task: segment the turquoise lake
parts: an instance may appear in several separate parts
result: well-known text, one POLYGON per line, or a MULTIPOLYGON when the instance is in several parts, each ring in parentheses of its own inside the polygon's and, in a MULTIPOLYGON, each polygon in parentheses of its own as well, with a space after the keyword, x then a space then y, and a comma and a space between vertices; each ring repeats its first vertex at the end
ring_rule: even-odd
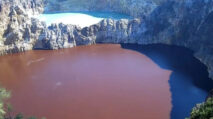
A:
POLYGON ((49 14, 49 13, 42 14, 38 16, 35 16, 40 20, 46 22, 46 23, 48 26, 52 24, 53 23, 59 23, 70 24, 77 25, 83 28, 83 27, 87 27, 91 25, 99 23, 101 20, 106 19, 113 19, 117 20, 124 19, 131 19, 131 17, 127 15, 123 14, 107 12, 70 12, 68 13, 53 13, 49 14))

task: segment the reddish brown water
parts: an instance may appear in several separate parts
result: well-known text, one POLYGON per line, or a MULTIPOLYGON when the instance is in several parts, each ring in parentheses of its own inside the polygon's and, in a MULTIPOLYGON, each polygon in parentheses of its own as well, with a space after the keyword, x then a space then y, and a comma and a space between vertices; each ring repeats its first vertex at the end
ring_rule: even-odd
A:
POLYGON ((31 51, 24 53, 9 55, 0 57, 0 79, 1 85, 12 91, 12 97, 10 101, 16 112, 21 112, 27 115, 34 115, 38 117, 45 117, 48 119, 170 119, 171 103, 171 96, 168 82, 171 72, 166 70, 162 69, 149 58, 137 52, 120 48, 120 45, 95 45, 93 46, 83 46, 71 49, 52 51, 31 51))

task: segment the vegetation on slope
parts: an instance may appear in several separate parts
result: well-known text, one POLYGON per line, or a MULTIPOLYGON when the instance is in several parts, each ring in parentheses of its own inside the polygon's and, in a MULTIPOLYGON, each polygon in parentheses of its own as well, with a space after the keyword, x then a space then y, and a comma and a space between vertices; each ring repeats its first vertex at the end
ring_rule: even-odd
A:
MULTIPOLYGON (((5 103, 6 100, 9 99, 11 94, 6 89, 2 88, 0 88, 0 119, 36 119, 38 118, 34 117, 25 118, 23 114, 19 113, 20 114, 13 115, 13 112, 12 114, 13 110, 12 105, 8 104, 5 103)), ((41 118, 44 119, 46 118, 41 118)))
POLYGON ((10 97, 10 93, 5 90, 7 89, 0 88, 0 119, 4 119, 4 114, 5 116, 6 112, 4 108, 4 101, 10 97))
POLYGON ((193 108, 191 113, 190 118, 187 119, 213 119, 213 97, 209 97, 211 98, 208 98, 206 102, 201 104, 199 104, 195 107, 193 108))

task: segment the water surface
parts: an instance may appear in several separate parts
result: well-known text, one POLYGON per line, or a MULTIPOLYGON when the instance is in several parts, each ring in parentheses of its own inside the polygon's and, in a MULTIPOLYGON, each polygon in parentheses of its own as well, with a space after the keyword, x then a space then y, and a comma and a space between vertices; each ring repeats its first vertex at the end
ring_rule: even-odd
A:
POLYGON ((192 107, 196 104, 204 101, 208 91, 213 87, 212 80, 209 79, 207 70, 205 66, 193 57, 193 52, 187 49, 179 47, 162 45, 147 45, 147 46, 123 44, 121 45, 103 45, 83 46, 70 49, 51 51, 32 51, 10 55, 0 56, 0 84, 12 92, 12 97, 9 101, 12 103, 15 113, 21 112, 29 116, 45 117, 48 119, 171 119, 183 119, 189 115, 192 107))
POLYGON ((12 95, 11 102, 16 112, 21 112, 27 115, 43 116, 49 119, 143 119, 154 119, 158 118, 163 119, 169 119, 171 108, 171 94, 169 90, 169 86, 168 81, 172 71, 162 69, 149 58, 146 56, 134 51, 122 49, 119 45, 95 45, 93 46, 84 46, 71 49, 52 51, 32 51, 0 57, 0 67, 1 85, 12 91, 12 95))
POLYGON ((145 55, 152 59, 152 60, 162 68, 166 70, 170 70, 173 72, 172 73, 169 80, 170 90, 172 94, 172 109, 170 114, 170 118, 173 119, 185 119, 185 118, 190 116, 190 113, 193 107, 197 104, 205 101, 209 91, 213 88, 213 80, 208 77, 208 74, 207 67, 203 64, 197 59, 193 56, 193 51, 183 47, 174 46, 170 46, 161 44, 147 45, 126 44, 122 44, 122 48, 127 49, 133 50, 145 55))
POLYGON ((99 23, 101 20, 106 19, 113 19, 117 20, 124 19, 130 19, 131 17, 127 15, 118 13, 108 12, 71 12, 67 13, 55 13, 47 14, 49 13, 42 14, 36 17, 42 21, 46 22, 46 23, 48 26, 52 24, 53 23, 62 23, 67 24, 78 25, 83 28, 83 27, 87 27, 92 25, 95 24, 99 23))

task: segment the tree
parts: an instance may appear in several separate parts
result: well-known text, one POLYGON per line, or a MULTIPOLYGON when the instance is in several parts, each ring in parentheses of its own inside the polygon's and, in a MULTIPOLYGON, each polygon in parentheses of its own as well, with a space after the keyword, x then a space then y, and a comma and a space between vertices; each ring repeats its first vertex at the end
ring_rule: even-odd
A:
POLYGON ((213 119, 213 97, 209 97, 211 98, 208 98, 206 102, 201 104, 199 104, 195 107, 194 107, 192 111, 189 119, 213 119))
POLYGON ((19 115, 18 113, 14 119, 24 119, 24 117, 20 112, 19 115))
POLYGON ((5 106, 4 103, 5 100, 9 98, 10 98, 10 92, 6 91, 6 89, 2 88, 0 88, 0 119, 4 119, 4 116, 6 113, 4 106, 5 106))

